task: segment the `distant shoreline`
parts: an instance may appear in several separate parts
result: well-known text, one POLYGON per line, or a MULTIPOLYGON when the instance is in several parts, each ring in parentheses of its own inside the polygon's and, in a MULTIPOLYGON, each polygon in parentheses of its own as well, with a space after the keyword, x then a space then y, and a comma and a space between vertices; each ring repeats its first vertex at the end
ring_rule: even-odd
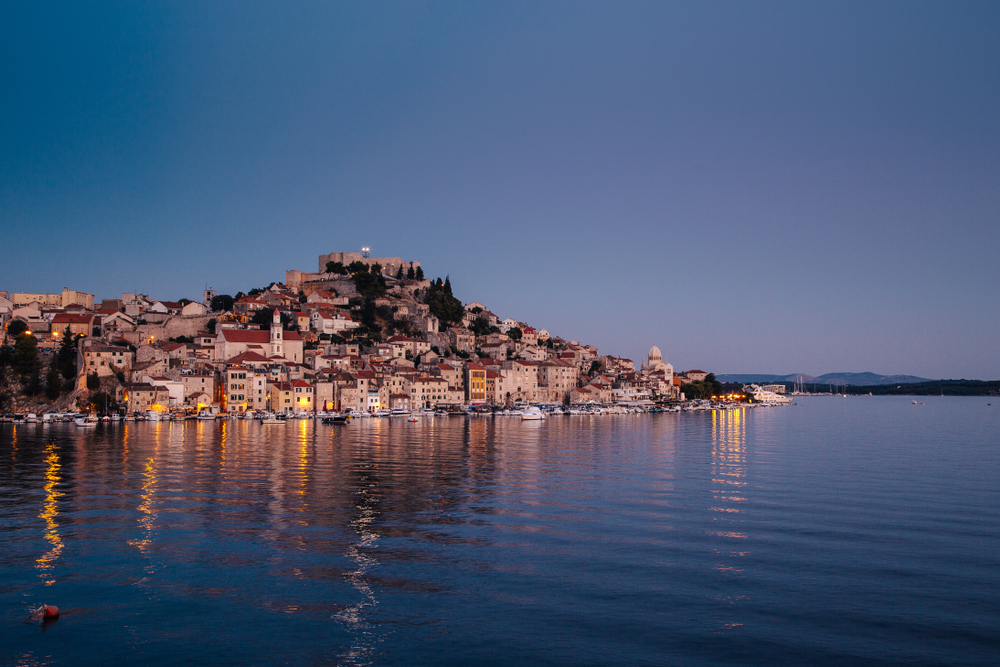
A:
MULTIPOLYGON (((931 396, 935 395, 954 396, 1000 396, 1000 381, 958 380, 937 380, 928 382, 890 385, 842 385, 806 384, 800 388, 809 394, 888 395, 931 396)), ((795 382, 781 382, 791 393, 795 388, 795 382)))

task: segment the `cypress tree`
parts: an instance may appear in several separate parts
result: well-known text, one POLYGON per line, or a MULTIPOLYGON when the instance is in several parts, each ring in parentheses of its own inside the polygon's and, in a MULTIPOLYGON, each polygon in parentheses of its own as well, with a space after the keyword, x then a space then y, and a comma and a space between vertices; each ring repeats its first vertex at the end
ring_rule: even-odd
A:
POLYGON ((16 339, 13 358, 13 365, 16 372, 23 376, 36 375, 41 366, 37 350, 37 342, 34 336, 28 333, 22 333, 16 339))
POLYGON ((77 371, 76 360, 76 339, 71 334, 68 325, 64 331, 63 337, 58 351, 56 357, 56 361, 59 371, 66 380, 72 380, 76 378, 77 371))
POLYGON ((54 400, 59 397, 62 387, 62 381, 56 359, 53 359, 49 365, 46 377, 45 391, 46 395, 49 400, 54 400))

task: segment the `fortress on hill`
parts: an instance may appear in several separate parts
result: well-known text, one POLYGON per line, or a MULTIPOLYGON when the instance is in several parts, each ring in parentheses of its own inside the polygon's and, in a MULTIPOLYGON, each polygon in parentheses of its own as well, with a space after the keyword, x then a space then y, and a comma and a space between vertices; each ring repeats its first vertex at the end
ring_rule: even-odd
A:
POLYGON ((286 270, 285 284, 290 288, 299 289, 303 283, 323 281, 330 278, 326 271, 326 265, 330 262, 340 262, 346 266, 355 261, 370 265, 377 263, 383 267, 383 273, 391 276, 396 274, 401 266, 405 274, 411 266, 414 270, 421 265, 419 261, 405 261, 400 257, 381 257, 377 258, 369 257, 367 252, 332 252, 328 254, 320 255, 318 259, 318 273, 313 273, 291 270, 286 270))

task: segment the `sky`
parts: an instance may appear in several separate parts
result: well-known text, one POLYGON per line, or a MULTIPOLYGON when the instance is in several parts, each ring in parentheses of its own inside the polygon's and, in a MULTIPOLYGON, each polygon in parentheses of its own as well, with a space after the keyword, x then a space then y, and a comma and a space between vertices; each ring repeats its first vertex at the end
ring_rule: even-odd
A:
POLYGON ((430 277, 449 276, 459 299, 484 303, 494 312, 640 362, 654 342, 677 370, 699 368, 720 373, 871 372, 939 378, 1000 379, 1000 4, 993 2, 275 2, 4 3, 0 18, 0 291, 52 292, 67 287, 110 299, 135 290, 160 299, 199 298, 205 286, 231 294, 283 280, 285 269, 316 270, 318 254, 371 247, 373 255, 419 260, 430 277))

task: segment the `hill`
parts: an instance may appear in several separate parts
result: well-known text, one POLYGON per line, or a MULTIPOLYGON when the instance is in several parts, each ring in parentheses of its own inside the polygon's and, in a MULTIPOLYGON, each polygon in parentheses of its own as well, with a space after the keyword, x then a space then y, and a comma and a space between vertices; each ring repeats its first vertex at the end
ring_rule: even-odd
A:
POLYGON ((762 383, 771 384, 800 382, 804 384, 831 385, 871 386, 922 383, 932 382, 928 379, 909 375, 894 375, 886 376, 869 372, 855 373, 842 372, 838 373, 829 373, 819 376, 811 376, 799 373, 784 375, 756 374, 721 374, 716 376, 720 382, 737 383, 762 383))

